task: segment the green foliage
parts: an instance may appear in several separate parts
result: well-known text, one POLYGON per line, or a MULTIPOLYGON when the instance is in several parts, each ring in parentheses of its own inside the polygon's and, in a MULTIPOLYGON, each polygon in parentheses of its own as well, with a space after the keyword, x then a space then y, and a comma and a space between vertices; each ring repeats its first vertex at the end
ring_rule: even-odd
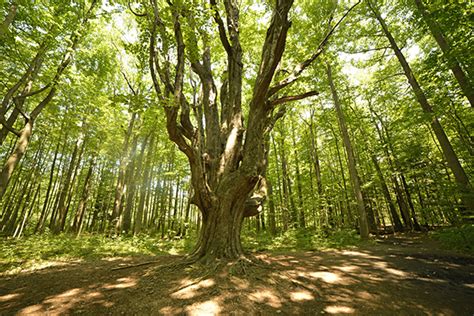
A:
POLYGON ((177 240, 165 240, 145 235, 130 237, 122 236, 111 238, 99 235, 85 235, 78 238, 65 234, 55 236, 47 233, 42 235, 33 235, 27 238, 15 239, 0 239, 0 273, 17 273, 25 269, 31 269, 40 268, 57 261, 63 262, 81 260, 98 260, 102 258, 129 256, 147 256, 163 254, 180 254, 189 250, 193 242, 189 238, 177 240))
POLYGON ((258 234, 250 232, 242 237, 242 240, 244 247, 257 251, 269 250, 276 251, 288 251, 311 250, 315 250, 329 248, 342 248, 359 245, 361 241, 359 236, 354 230, 348 229, 342 229, 326 234, 323 232, 317 232, 307 229, 291 229, 278 236, 272 237, 269 233, 265 232, 258 234))
POLYGON ((443 229, 432 233, 432 237, 440 242, 444 248, 448 249, 452 249, 473 254, 474 254, 474 225, 464 225, 460 227, 452 227, 443 229))

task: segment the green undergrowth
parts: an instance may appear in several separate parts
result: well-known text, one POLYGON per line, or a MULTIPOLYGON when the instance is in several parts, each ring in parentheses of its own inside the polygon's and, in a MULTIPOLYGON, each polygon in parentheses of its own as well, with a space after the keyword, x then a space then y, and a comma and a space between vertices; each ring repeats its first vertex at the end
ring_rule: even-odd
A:
POLYGON ((46 234, 41 235, 34 235, 17 239, 0 239, 0 273, 15 273, 25 269, 31 269, 40 268, 52 262, 57 261, 98 260, 103 258, 137 256, 147 256, 163 254, 181 254, 190 250, 194 242, 189 239, 174 239, 169 240, 143 235, 132 237, 125 236, 111 237, 107 237, 100 235, 85 235, 78 238, 65 234, 58 235, 46 234))
MULTIPOLYGON (((133 237, 129 236, 108 237, 101 235, 83 235, 78 238, 67 234, 55 235, 47 233, 40 235, 34 235, 17 239, 0 239, 0 274, 14 274, 26 270, 40 269, 57 262, 88 261, 100 260, 105 258, 139 256, 148 256, 168 254, 184 254, 190 252, 197 238, 195 232, 191 232, 185 239, 162 239, 158 236, 141 235, 133 237)), ((359 245, 361 241, 356 232, 352 230, 340 230, 326 235, 318 234, 313 230, 292 229, 274 238, 268 232, 262 232, 258 234, 254 232, 243 232, 242 239, 244 249, 252 251, 292 251, 313 250, 327 248, 340 248, 359 245)))
POLYGON ((455 250, 466 253, 474 254, 474 225, 465 225, 458 227, 450 227, 435 231, 431 233, 432 238, 439 241, 442 247, 448 249, 455 250))
POLYGON ((262 251, 266 250, 273 251, 283 251, 314 250, 328 248, 342 248, 360 245, 361 242, 360 237, 354 230, 346 229, 335 231, 328 234, 319 233, 309 229, 291 229, 282 234, 274 237, 267 232, 262 232, 258 234, 254 233, 247 233, 243 235, 243 244, 245 248, 255 251, 262 251))

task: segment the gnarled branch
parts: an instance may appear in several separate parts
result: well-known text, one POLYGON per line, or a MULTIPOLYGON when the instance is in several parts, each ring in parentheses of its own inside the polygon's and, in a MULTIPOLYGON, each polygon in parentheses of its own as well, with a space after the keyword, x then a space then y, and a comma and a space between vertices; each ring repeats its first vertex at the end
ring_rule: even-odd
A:
POLYGON ((297 66, 295 68, 290 76, 284 79, 269 89, 267 96, 268 98, 272 96, 282 89, 295 82, 299 77, 304 70, 321 55, 331 36, 337 28, 341 23, 348 15, 361 1, 359 1, 346 11, 346 12, 330 30, 323 39, 318 46, 315 52, 312 56, 301 63, 297 66))
POLYGON ((270 101, 270 104, 273 106, 278 105, 283 103, 295 101, 307 98, 308 97, 319 95, 319 92, 317 91, 311 91, 299 95, 287 96, 286 96, 270 101))

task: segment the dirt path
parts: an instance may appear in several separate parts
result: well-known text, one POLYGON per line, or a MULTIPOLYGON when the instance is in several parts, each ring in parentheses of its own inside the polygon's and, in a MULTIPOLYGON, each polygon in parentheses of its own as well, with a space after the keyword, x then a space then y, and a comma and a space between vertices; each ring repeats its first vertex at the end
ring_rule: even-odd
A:
MULTIPOLYGON (((260 253, 256 255, 267 264, 246 271, 246 276, 221 273, 204 277, 195 270, 189 269, 174 270, 166 269, 157 269, 157 265, 152 265, 112 271, 114 267, 147 261, 151 258, 116 259, 109 261, 71 263, 8 277, 0 277, 0 315, 57 315, 73 314, 96 315, 211 315, 216 314, 259 315, 291 314, 314 315, 321 314, 394 315, 474 315, 474 258, 439 250, 435 242, 426 239, 422 234, 400 237, 391 237, 377 244, 356 249, 282 253, 260 253)), ((172 262, 178 258, 172 256, 162 256, 151 260, 159 260, 158 265, 172 262)))

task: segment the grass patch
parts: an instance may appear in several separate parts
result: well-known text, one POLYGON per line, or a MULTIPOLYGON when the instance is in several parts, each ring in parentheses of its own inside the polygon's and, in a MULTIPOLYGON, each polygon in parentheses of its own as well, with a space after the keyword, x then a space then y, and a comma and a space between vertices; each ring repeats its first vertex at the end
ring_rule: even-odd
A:
POLYGON ((445 228, 431 233, 431 237, 439 241, 443 248, 456 250, 467 253, 474 254, 474 225, 464 225, 459 227, 455 227, 445 228))
POLYGON ((332 232, 328 235, 319 234, 314 231, 306 229, 291 229, 282 234, 274 237, 273 237, 267 232, 263 232, 257 235, 256 233, 248 233, 243 235, 242 240, 244 248, 256 251, 270 250, 271 251, 287 251, 314 250, 328 248, 343 248, 351 246, 358 246, 361 242, 360 237, 354 230, 348 229, 339 230, 332 232))
POLYGON ((192 246, 193 242, 190 238, 174 240, 163 240, 157 237, 152 237, 145 235, 131 237, 127 236, 109 237, 98 235, 84 235, 78 238, 65 234, 58 235, 46 234, 41 235, 34 235, 17 239, 0 239, 0 273, 16 273, 25 269, 32 269, 43 266, 49 262, 54 261, 97 260, 102 258, 113 257, 138 256, 147 256, 163 254, 181 254, 189 250, 192 246))

